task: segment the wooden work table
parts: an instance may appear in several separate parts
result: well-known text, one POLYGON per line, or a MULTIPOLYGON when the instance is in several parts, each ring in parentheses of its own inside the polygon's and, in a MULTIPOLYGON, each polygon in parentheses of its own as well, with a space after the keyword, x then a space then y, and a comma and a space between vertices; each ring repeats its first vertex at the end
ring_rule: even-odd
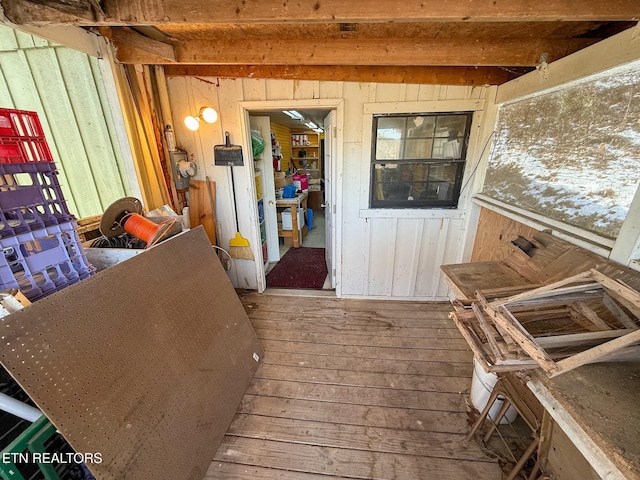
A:
POLYGON ((307 204, 308 192, 304 191, 291 198, 276 199, 276 208, 279 209, 287 208, 291 211, 292 226, 292 230, 285 230, 279 227, 278 232, 278 236, 286 238, 291 238, 293 247, 296 248, 300 247, 302 242, 302 238, 307 231, 303 232, 302 229, 298 229, 298 208, 302 207, 304 213, 307 209, 307 204))
POLYGON ((550 379, 541 371, 532 372, 528 385, 555 423, 562 429, 593 468, 604 479, 640 479, 640 409, 637 402, 640 397, 640 362, 612 362, 587 365, 550 379))

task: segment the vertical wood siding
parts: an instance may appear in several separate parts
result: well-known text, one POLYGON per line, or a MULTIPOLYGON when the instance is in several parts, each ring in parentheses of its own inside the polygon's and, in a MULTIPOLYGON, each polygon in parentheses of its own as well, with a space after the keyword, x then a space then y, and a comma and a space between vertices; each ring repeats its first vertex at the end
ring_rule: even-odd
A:
POLYGON ((97 59, 71 49, 55 45, 45 40, 17 31, 5 26, 0 26, 0 107, 38 111, 50 147, 60 171, 60 182, 70 210, 79 218, 102 213, 107 206, 117 199, 130 194, 130 189, 116 135, 97 59))
MULTIPOLYGON (((487 89, 455 86, 379 84, 370 83, 243 79, 221 79, 218 93, 217 78, 168 77, 168 83, 178 142, 181 147, 199 157, 199 177, 209 176, 218 183, 218 216, 223 232, 221 245, 226 244, 235 231, 227 168, 212 166, 212 147, 223 140, 222 131, 229 131, 236 144, 240 142, 238 102, 254 100, 339 99, 344 100, 343 163, 338 175, 342 176, 343 190, 338 193, 337 206, 342 215, 342 237, 335 240, 341 244, 342 256, 335 260, 340 263, 338 280, 342 296, 413 298, 425 300, 447 299, 448 291, 440 272, 440 264, 461 261, 465 223, 464 212, 466 202, 460 201, 462 215, 439 218, 372 218, 361 217, 361 210, 368 208, 369 159, 370 145, 366 144, 363 120, 364 104, 374 102, 395 102, 484 99, 487 89), (203 128, 195 133, 187 131, 181 122, 185 115, 206 103, 220 109, 221 117, 219 124, 203 128)), ((240 170, 236 169, 236 185, 241 233, 254 237, 257 226, 252 209, 248 176, 237 174, 240 170)), ((234 261, 234 271, 229 274, 237 287, 256 288, 255 269, 249 261, 234 261)), ((474 151, 479 142, 475 141, 470 147, 468 158, 475 159, 478 153, 474 151)), ((254 253, 258 259, 260 254, 255 247, 254 253)))

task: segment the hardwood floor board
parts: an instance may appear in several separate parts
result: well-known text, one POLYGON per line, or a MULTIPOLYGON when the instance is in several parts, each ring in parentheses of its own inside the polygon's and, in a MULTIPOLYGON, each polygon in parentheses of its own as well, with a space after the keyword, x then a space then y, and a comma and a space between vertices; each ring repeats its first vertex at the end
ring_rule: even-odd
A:
POLYGON ((364 387, 356 387, 341 385, 327 385, 279 380, 269 380, 254 378, 247 389, 247 393, 257 395, 261 394, 287 398, 313 400, 327 402, 348 403, 372 406, 383 406, 413 409, 437 410, 446 411, 465 411, 464 395, 459 393, 425 392, 410 390, 389 389, 364 387))
POLYGON ((294 354, 271 351, 264 357, 264 363, 269 365, 300 366, 319 369, 340 370, 349 370, 353 372, 366 372, 386 374, 410 374, 436 377, 462 377, 470 385, 473 366, 467 361, 462 362, 436 361, 399 360, 388 359, 370 358, 365 361, 357 358, 347 357, 298 353, 294 354))
POLYGON ((400 336, 368 335, 347 335, 336 333, 317 333, 313 332, 286 330, 255 328, 258 338, 263 339, 280 340, 321 344, 328 344, 346 346, 360 346, 389 348, 388 347, 415 349, 442 350, 466 350, 469 346, 461 335, 456 338, 441 338, 436 334, 431 338, 420 338, 400 336))
POLYGON ((255 466, 266 466, 285 470, 336 475, 349 478, 372 479, 396 479, 453 478, 461 480, 476 480, 480 478, 501 478, 498 464, 457 459, 446 459, 434 457, 392 454, 373 451, 365 451, 279 442, 268 440, 226 436, 213 461, 228 461, 255 466))
POLYGON ((272 480, 276 479, 281 480, 342 480, 344 477, 320 474, 315 474, 303 472, 253 466, 236 463, 220 461, 213 461, 206 473, 204 480, 272 480))
POLYGON ((310 354, 348 357, 362 359, 380 359, 403 360, 433 361, 438 362, 447 361, 471 364, 473 356, 470 350, 439 350, 417 349, 386 347, 355 346, 345 345, 316 344, 304 342, 264 339, 260 338, 261 344, 266 351, 265 358, 273 351, 278 352, 310 354))
POLYGON ((277 380, 284 380, 333 385, 368 387, 421 391, 456 393, 469 390, 470 382, 468 378, 454 377, 431 377, 420 375, 355 372, 347 370, 318 369, 303 367, 281 366, 262 364, 256 373, 254 378, 277 380))
POLYGON ((264 358, 207 473, 206 480, 263 480, 272 479, 299 480, 388 479, 491 480, 501 478, 499 466, 473 439, 468 445, 462 443, 473 420, 467 411, 472 369, 472 353, 447 314, 453 309, 449 303, 404 302, 337 299, 333 297, 307 297, 251 294, 243 296, 243 303, 265 351, 264 358))
POLYGON ((456 329, 455 324, 449 319, 447 315, 435 314, 430 318, 425 318, 418 315, 408 318, 399 316, 395 314, 387 316, 387 318, 373 318, 365 314, 357 314, 351 313, 338 316, 326 314, 315 314, 303 312, 294 312, 274 311, 259 309, 261 310, 248 310, 247 313, 251 319, 256 319, 278 321, 287 321, 297 323, 305 322, 319 325, 340 326, 338 325, 353 326, 361 326, 380 327, 389 329, 394 328, 423 328, 427 329, 434 328, 456 329))
POLYGON ((238 413, 251 414, 284 418, 325 422, 333 422, 337 424, 352 425, 422 431, 426 431, 459 434, 466 434, 468 430, 467 422, 468 416, 466 412, 455 412, 358 405, 343 403, 335 403, 247 394, 239 406, 238 413))
POLYGON ((299 320, 285 320, 277 318, 267 319, 252 317, 251 322, 256 329, 267 329, 281 331, 302 331, 312 333, 338 333, 342 335, 352 335, 361 336, 378 335, 386 337, 436 338, 462 338, 452 321, 447 327, 427 325, 429 326, 413 327, 373 324, 354 324, 346 322, 321 323, 316 320, 303 319, 299 320))
POLYGON ((331 422, 319 422, 304 420, 297 420, 251 415, 240 414, 235 417, 226 435, 319 446, 433 457, 482 461, 488 461, 487 456, 476 442, 464 443, 465 435, 424 431, 415 431, 365 426, 344 425, 331 422))

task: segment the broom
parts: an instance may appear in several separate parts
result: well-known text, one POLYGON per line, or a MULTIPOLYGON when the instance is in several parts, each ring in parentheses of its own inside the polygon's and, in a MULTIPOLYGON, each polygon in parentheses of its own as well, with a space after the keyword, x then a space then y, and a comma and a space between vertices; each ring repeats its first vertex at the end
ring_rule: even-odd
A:
POLYGON ((243 237, 239 231, 239 225, 236 200, 233 168, 231 165, 231 174, 232 188, 234 200, 234 209, 236 225, 236 236, 230 240, 229 247, 229 253, 232 258, 254 260, 254 256, 248 240, 243 237))

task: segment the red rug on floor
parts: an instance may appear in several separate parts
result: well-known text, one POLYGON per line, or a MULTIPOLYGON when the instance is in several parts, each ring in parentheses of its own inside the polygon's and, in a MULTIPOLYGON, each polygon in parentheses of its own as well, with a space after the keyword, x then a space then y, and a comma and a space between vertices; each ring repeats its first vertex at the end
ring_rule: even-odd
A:
POLYGON ((300 247, 298 248, 290 248, 271 271, 267 275, 267 287, 289 288, 312 289, 321 289, 328 274, 325 259, 325 249, 321 248, 300 247))

